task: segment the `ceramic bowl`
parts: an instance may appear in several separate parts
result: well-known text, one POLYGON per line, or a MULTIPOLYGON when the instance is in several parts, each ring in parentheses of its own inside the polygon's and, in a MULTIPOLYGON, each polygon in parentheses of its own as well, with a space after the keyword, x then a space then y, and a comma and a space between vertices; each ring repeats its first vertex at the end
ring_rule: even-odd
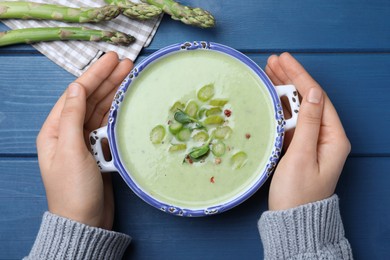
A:
MULTIPOLYGON (((279 86, 275 87, 267 76, 256 63, 246 56, 233 48, 217 43, 201 41, 194 41, 175 44, 161 49, 152 54, 137 64, 123 82, 119 88, 113 100, 108 120, 108 125, 94 131, 90 134, 91 145, 92 151, 96 159, 98 165, 102 172, 118 172, 126 183, 134 193, 147 203, 158 209, 173 215, 184 216, 207 216, 223 212, 232 208, 238 205, 247 199, 257 191, 267 179, 273 171, 277 164, 281 153, 285 131, 295 127, 299 108, 299 102, 296 89, 291 85, 279 86), (184 52, 194 52, 196 51, 205 51, 221 53, 244 64, 263 84, 269 99, 272 104, 272 117, 275 121, 274 136, 271 152, 265 156, 267 161, 261 168, 257 174, 255 179, 242 191, 235 195, 218 203, 197 207, 183 205, 176 205, 173 203, 167 202, 154 196, 151 192, 146 191, 137 181, 130 170, 125 165, 123 156, 120 152, 117 133, 118 115, 121 111, 121 106, 127 95, 136 81, 143 77, 143 72, 153 64, 171 55, 184 52), (286 120, 283 113, 281 101, 282 95, 288 98, 293 116, 286 120), (102 150, 102 141, 107 138, 112 156, 112 160, 108 161, 104 158, 102 150)), ((196 71, 196 66, 192 70, 196 71)))

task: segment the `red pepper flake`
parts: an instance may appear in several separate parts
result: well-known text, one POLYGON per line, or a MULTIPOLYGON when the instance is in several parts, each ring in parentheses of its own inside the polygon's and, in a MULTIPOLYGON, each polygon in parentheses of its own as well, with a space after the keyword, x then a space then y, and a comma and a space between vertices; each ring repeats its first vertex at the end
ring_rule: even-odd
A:
POLYGON ((168 120, 167 124, 170 125, 172 124, 172 120, 168 120))
POLYGON ((215 180, 213 175, 210 179, 211 184, 212 183, 215 183, 215 180))
POLYGON ((225 108, 224 113, 226 117, 230 117, 232 113, 232 111, 228 109, 226 109, 225 108))
POLYGON ((250 133, 246 133, 245 136, 246 139, 250 139, 251 138, 251 134, 250 133))
POLYGON ((218 165, 222 162, 222 159, 220 158, 215 158, 215 164, 218 165))
POLYGON ((191 159, 189 155, 186 155, 185 159, 189 164, 193 164, 193 160, 191 159))

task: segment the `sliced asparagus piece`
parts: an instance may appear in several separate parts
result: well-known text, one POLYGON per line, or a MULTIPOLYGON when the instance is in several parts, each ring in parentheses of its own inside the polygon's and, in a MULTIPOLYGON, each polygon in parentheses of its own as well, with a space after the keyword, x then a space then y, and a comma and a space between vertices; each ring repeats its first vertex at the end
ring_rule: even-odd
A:
POLYGON ((169 147, 168 151, 171 152, 175 152, 185 150, 187 148, 186 144, 173 144, 169 147))
POLYGON ((209 139, 209 134, 205 131, 200 131, 193 136, 193 140, 197 142, 204 142, 209 139))
POLYGON ((200 119, 201 119, 205 116, 206 112, 208 109, 204 107, 202 107, 198 110, 197 114, 197 118, 200 119))
POLYGON ((164 138, 166 133, 165 128, 161 125, 157 125, 151 130, 150 135, 150 139, 153 144, 161 144, 164 138))
POLYGON ((207 117, 203 120, 203 124, 208 125, 222 125, 220 124, 224 123, 224 118, 218 115, 212 115, 208 117, 207 117))
POLYGON ((93 41, 95 42, 100 41, 104 41, 116 45, 120 45, 127 46, 136 40, 134 37, 130 35, 115 31, 106 31, 89 29, 85 27, 42 27, 40 28, 32 28, 20 29, 12 30, 4 32, 0 32, 0 47, 8 45, 24 43, 32 43, 45 41, 68 40, 74 40, 93 41))
POLYGON ((183 127, 183 124, 182 124, 178 122, 174 122, 170 124, 169 127, 169 131, 174 135, 178 133, 183 127))
POLYGON ((217 142, 212 144, 211 152, 212 150, 212 152, 216 157, 220 157, 224 155, 226 150, 226 146, 223 142, 219 141, 217 142))
POLYGON ((132 19, 143 20, 145 20, 153 18, 161 14, 162 13, 162 9, 156 6, 143 3, 134 3, 128 0, 105 0, 105 2, 109 4, 118 6, 122 8, 123 10, 123 14, 128 17, 132 19))
POLYGON ((121 12, 121 8, 117 6, 111 5, 95 8, 73 8, 59 5, 35 3, 31 2, 17 1, 19 2, 0 2, 0 19, 28 19, 51 20, 55 20, 67 22, 84 23, 98 22, 110 20, 118 16, 121 12))
POLYGON ((236 153, 231 157, 231 162, 233 169, 239 169, 243 167, 246 164, 248 157, 246 153, 242 151, 240 151, 236 153))
POLYGON ((191 135, 191 133, 190 129, 186 128, 181 129, 176 135, 176 138, 180 141, 185 142, 189 140, 191 135))
POLYGON ((197 94, 198 99, 204 102, 207 101, 213 97, 215 93, 214 85, 212 84, 207 84, 200 89, 197 94))
POLYGON ((170 109, 171 110, 169 111, 174 113, 178 111, 179 110, 184 110, 185 105, 181 102, 180 101, 176 101, 172 106, 170 109))
POLYGON ((200 8, 194 8, 182 5, 177 2, 173 0, 142 0, 142 1, 160 8, 167 14, 171 15, 172 19, 182 21, 183 23, 199 27, 206 28, 213 27, 215 24, 215 20, 213 16, 208 12, 200 8))
POLYGON ((196 117, 198 110, 199 107, 197 103, 193 100, 192 100, 188 102, 186 107, 184 111, 185 113, 191 117, 196 117))
POLYGON ((206 111, 205 114, 206 116, 217 115, 222 113, 222 109, 219 107, 212 107, 206 111))
POLYGON ((232 130, 229 126, 219 126, 213 131, 213 135, 216 139, 220 139, 221 140, 229 138, 229 137, 233 131, 232 130))
POLYGON ((218 106, 222 107, 223 106, 227 103, 228 103, 228 100, 227 99, 223 99, 219 98, 217 99, 212 99, 209 101, 209 105, 214 106, 218 106))

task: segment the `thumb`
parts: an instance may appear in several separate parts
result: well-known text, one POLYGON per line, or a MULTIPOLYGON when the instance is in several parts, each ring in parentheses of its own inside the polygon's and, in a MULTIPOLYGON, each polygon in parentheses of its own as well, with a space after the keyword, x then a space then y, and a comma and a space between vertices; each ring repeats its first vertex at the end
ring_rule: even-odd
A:
POLYGON ((317 156, 317 146, 321 123, 323 111, 323 92, 321 88, 317 87, 311 87, 303 98, 299 112, 297 125, 290 146, 297 150, 301 152, 303 151, 307 154, 317 156))
POLYGON ((66 97, 64 106, 61 113, 59 126, 59 147, 65 147, 73 150, 74 149, 78 150, 78 152, 81 147, 85 147, 83 129, 86 107, 86 96, 85 91, 81 84, 73 82, 75 83, 71 83, 66 91, 66 97))

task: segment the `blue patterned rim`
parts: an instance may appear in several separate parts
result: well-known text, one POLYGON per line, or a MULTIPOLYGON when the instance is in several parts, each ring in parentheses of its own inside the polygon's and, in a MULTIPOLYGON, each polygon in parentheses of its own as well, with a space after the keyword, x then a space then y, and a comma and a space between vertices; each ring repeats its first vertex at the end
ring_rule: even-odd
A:
POLYGON ((108 122, 108 138, 114 164, 121 176, 130 188, 142 199, 149 204, 163 211, 174 215, 191 217, 212 215, 226 211, 240 204, 254 194, 264 183, 273 171, 280 157, 283 142, 285 121, 280 100, 275 90, 273 85, 267 76, 255 62, 240 52, 236 50, 221 44, 210 42, 197 41, 193 42, 188 42, 171 45, 161 49, 152 54, 136 65, 120 86, 113 100, 108 122), (201 209, 188 209, 166 204, 152 197, 139 187, 127 172, 120 159, 116 143, 115 126, 117 114, 126 92, 135 78, 150 64, 166 55, 181 51, 199 50, 200 49, 211 50, 227 54, 239 60, 247 65, 263 82, 267 88, 274 105, 275 119, 277 123, 277 132, 273 149, 267 164, 262 173, 256 181, 250 188, 238 196, 223 204, 201 209))

